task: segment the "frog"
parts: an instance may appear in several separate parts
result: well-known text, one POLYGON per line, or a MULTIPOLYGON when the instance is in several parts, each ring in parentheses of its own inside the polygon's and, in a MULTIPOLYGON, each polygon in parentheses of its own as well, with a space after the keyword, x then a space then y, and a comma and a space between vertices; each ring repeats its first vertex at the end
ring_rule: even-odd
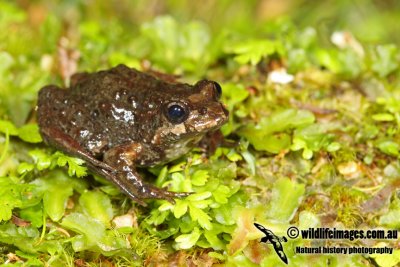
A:
POLYGON ((145 199, 163 199, 174 203, 174 198, 186 197, 191 192, 173 192, 144 181, 139 169, 166 164, 184 155, 204 140, 205 136, 217 131, 228 121, 229 112, 221 101, 222 88, 216 81, 202 79, 193 85, 175 81, 171 82, 151 74, 121 64, 110 69, 89 73, 77 73, 71 80, 71 85, 67 88, 61 88, 55 85, 46 85, 38 91, 37 118, 40 133, 45 143, 67 154, 84 160, 87 167, 94 173, 105 178, 115 185, 130 198, 141 205, 146 206, 145 199))

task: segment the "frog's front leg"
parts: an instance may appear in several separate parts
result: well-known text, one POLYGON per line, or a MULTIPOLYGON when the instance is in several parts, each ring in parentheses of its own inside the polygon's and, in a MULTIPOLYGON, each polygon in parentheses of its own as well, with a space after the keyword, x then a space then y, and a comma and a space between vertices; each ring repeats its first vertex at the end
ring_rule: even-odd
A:
MULTIPOLYGON (((105 152, 103 160, 106 164, 115 168, 114 179, 114 183, 135 201, 143 199, 164 199, 174 203, 173 198, 186 196, 191 193, 175 192, 171 192, 143 182, 142 178, 136 170, 135 165, 135 160, 139 157, 141 153, 144 153, 144 149, 142 145, 137 143, 131 143, 125 145, 117 146, 105 152)), ((137 201, 142 205, 141 201, 137 201)))

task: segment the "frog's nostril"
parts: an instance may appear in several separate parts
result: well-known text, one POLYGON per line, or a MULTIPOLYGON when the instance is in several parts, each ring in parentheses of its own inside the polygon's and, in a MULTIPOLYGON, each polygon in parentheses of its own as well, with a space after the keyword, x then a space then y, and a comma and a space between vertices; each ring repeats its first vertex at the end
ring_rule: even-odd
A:
POLYGON ((207 109, 208 108, 204 107, 200 109, 199 112, 200 115, 204 115, 207 114, 207 109))

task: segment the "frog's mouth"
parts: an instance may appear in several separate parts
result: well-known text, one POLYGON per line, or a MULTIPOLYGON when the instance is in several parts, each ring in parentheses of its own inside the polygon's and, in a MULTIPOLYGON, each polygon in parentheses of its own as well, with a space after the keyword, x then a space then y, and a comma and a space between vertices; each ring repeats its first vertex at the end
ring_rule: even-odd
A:
POLYGON ((201 114, 196 112, 190 115, 185 125, 188 133, 192 132, 193 133, 204 133, 215 130, 219 128, 228 121, 229 117, 229 113, 222 103, 216 102, 215 104, 209 107, 201 114))
POLYGON ((202 121, 203 122, 198 122, 194 127, 195 132, 203 133, 216 130, 217 129, 227 122, 228 118, 229 117, 216 117, 215 119, 202 121))

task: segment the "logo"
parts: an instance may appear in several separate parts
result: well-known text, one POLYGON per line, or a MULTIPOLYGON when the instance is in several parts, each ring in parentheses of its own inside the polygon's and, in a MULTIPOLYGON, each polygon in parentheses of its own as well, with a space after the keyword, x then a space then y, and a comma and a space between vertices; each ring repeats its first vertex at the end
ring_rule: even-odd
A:
POLYGON ((281 260, 286 264, 288 264, 288 260, 282 246, 281 242, 287 242, 287 238, 285 236, 279 237, 274 234, 271 230, 267 229, 261 225, 257 223, 253 223, 259 230, 265 234, 265 237, 262 238, 260 242, 273 245, 275 251, 281 260))

